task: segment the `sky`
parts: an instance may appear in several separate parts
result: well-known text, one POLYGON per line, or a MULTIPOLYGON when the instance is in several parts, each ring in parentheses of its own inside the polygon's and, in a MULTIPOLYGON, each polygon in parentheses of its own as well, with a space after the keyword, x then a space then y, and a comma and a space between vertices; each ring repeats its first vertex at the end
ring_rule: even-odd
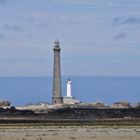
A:
POLYGON ((140 0, 0 0, 0 76, 52 76, 53 66, 53 46, 56 39, 60 40, 61 52, 61 63, 62 75, 74 75, 117 76, 140 76, 140 0))

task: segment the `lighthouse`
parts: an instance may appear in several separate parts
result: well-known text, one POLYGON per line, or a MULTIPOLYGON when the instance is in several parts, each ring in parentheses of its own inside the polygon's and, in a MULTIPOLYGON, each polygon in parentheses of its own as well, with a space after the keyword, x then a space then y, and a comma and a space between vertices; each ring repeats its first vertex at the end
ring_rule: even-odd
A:
POLYGON ((70 79, 68 79, 67 84, 67 97, 72 97, 71 89, 71 85, 72 83, 70 79))
POLYGON ((59 45, 59 41, 57 39, 54 43, 54 49, 53 47, 54 55, 54 59, 53 74, 53 92, 52 103, 53 105, 58 104, 63 104, 63 99, 62 95, 61 91, 62 93, 61 86, 61 70, 60 57, 60 53, 61 49, 59 45))
POLYGON ((69 78, 67 81, 67 82, 66 86, 67 84, 66 91, 66 95, 63 99, 63 104, 70 104, 68 105, 73 104, 77 104, 82 103, 80 101, 75 99, 72 95, 72 82, 69 78))

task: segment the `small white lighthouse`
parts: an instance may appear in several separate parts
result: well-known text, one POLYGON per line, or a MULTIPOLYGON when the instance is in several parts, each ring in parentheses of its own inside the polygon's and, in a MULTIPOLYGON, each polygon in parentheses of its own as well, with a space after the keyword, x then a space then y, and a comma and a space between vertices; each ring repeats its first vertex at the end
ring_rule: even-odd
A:
POLYGON ((67 84, 67 97, 72 97, 71 90, 71 85, 72 83, 70 79, 68 79, 67 84))
POLYGON ((67 85, 67 91, 65 92, 67 92, 65 97, 63 99, 63 104, 70 104, 68 105, 73 104, 77 104, 82 103, 80 101, 75 99, 72 95, 72 81, 69 79, 68 78, 67 85))

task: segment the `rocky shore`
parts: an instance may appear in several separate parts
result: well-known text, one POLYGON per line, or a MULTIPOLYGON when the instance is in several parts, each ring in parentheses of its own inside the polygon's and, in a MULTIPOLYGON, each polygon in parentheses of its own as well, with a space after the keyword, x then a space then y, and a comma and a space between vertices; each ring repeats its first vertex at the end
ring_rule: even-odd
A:
POLYGON ((36 113, 30 110, 19 110, 14 107, 13 107, 5 109, 1 108, 0 109, 0 123, 43 123, 47 122, 51 124, 56 123, 60 124, 61 123, 65 123, 69 124, 72 122, 76 124, 81 123, 89 125, 90 124, 106 124, 104 123, 111 124, 115 124, 113 123, 120 124, 128 124, 128 126, 131 122, 136 125, 140 125, 140 109, 138 108, 128 108, 114 109, 110 108, 106 109, 100 108, 80 107, 65 107, 42 110, 44 111, 40 110, 40 112, 36 113))

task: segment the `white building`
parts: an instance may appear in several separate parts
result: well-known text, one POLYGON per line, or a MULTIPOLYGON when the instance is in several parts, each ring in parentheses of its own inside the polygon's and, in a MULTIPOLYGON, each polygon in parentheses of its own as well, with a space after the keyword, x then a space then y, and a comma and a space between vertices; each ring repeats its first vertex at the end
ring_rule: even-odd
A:
POLYGON ((68 79, 67 84, 67 97, 72 97, 72 94, 71 91, 72 93, 71 89, 71 85, 72 83, 70 79, 68 79))
POLYGON ((126 101, 121 101, 123 102, 117 102, 112 105, 112 108, 131 108, 131 107, 130 103, 126 101))
POLYGON ((67 91, 66 95, 63 99, 63 104, 77 104, 81 102, 77 100, 72 96, 72 81, 69 79, 68 78, 67 85, 67 91))

